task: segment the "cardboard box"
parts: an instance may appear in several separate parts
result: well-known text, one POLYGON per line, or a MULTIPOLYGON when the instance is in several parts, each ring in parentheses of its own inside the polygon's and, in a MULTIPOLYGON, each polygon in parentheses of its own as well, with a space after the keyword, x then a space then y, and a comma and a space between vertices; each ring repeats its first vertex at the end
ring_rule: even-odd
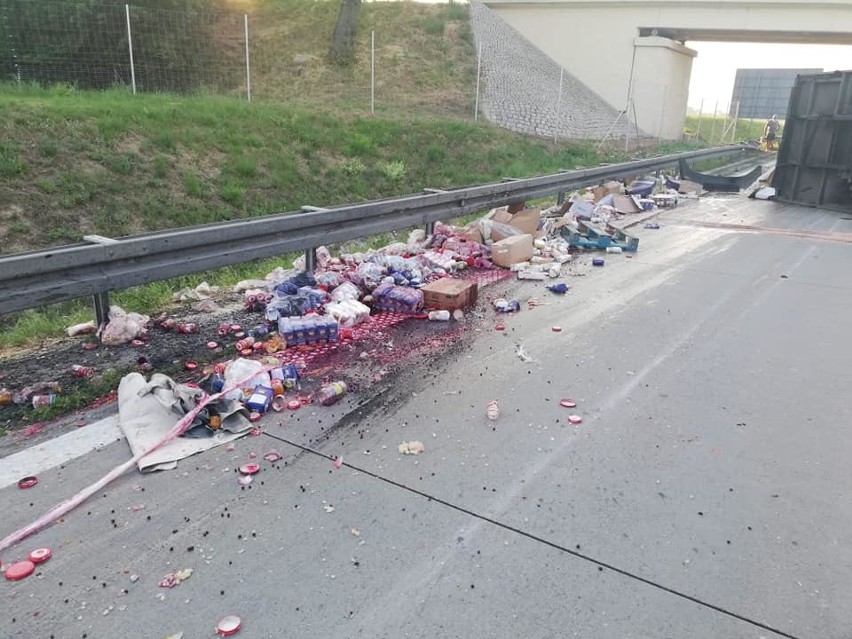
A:
POLYGON ((593 215, 595 207, 594 203, 579 199, 572 201, 569 211, 571 214, 578 217, 589 218, 593 215))
POLYGON ((523 233, 534 236, 537 234, 538 228, 541 218, 541 212, 539 208, 525 209, 513 215, 512 219, 507 223, 523 233))
POLYGON ((481 244, 485 241, 480 231, 478 223, 474 222, 458 230, 458 236, 470 242, 475 242, 481 244))
POLYGON ((506 209, 508 213, 513 215, 524 210, 526 207, 526 203, 522 201, 521 202, 517 202, 509 204, 506 209))
POLYGON ((492 244, 491 249, 491 255, 492 261, 495 265, 507 268, 516 263, 527 261, 533 256, 533 239, 531 235, 527 234, 522 234, 508 237, 492 244))
POLYGON ((600 186, 596 187, 592 191, 594 198, 594 202, 598 202, 606 196, 610 194, 615 195, 623 194, 623 186, 620 182, 614 181, 609 181, 600 186))
POLYGON ((638 213, 643 211, 642 207, 635 196, 627 195, 615 195, 613 206, 619 213, 628 214, 638 213))
POLYGON ((445 277, 425 285, 420 289, 423 293, 424 306, 431 309, 442 310, 454 310, 468 307, 475 304, 478 296, 478 284, 472 281, 460 280, 445 277))

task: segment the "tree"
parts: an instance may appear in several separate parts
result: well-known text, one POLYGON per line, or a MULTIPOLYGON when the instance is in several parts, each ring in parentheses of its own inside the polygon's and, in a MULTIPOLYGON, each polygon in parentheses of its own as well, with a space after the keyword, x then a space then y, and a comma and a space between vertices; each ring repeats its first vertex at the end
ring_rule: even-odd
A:
POLYGON ((338 18, 333 34, 330 53, 332 60, 338 63, 347 63, 353 59, 358 25, 358 16, 361 6, 361 0, 343 0, 341 6, 338 18))

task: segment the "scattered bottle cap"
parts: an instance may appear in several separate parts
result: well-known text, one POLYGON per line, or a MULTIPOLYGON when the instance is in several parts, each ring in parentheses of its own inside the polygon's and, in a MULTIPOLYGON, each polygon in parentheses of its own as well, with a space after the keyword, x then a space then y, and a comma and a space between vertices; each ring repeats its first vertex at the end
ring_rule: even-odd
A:
POLYGON ((498 400, 493 400, 487 404, 486 415, 489 420, 494 421, 499 417, 499 404, 498 400))
POLYGON ((25 560, 11 564, 5 571, 5 578, 8 580, 19 580, 27 577, 33 573, 35 569, 35 564, 31 561, 25 560))
POLYGON ((560 402, 561 407, 569 408, 573 408, 577 406, 576 402, 572 400, 568 399, 564 399, 560 400, 560 402))
POLYGON ((239 485, 244 486, 251 484, 253 480, 251 475, 241 475, 238 479, 238 483, 239 485))
POLYGON ((28 555, 28 559, 34 564, 39 564, 44 562, 51 558, 52 552, 49 548, 45 547, 41 547, 34 550, 28 555))
POLYGON ((301 401, 297 400, 290 400, 287 404, 287 408, 290 410, 298 410, 302 405, 301 401))
POLYGON ((235 615, 228 615, 219 621, 216 627, 216 632, 221 636, 228 636, 236 634, 241 629, 241 618, 235 615))
POLYGON ((198 368, 198 364, 194 361, 187 361, 184 365, 184 369, 188 371, 194 371, 198 368))
POLYGON ((268 462, 273 463, 281 460, 284 457, 277 451, 269 451, 263 455, 263 459, 268 462))
POLYGON ((141 340, 137 339, 133 339, 132 341, 131 339, 130 345, 135 348, 139 348, 143 346, 144 346, 145 342, 141 340))
POLYGON ((501 324, 497 324, 495 327, 495 330, 499 331, 503 331, 505 330, 505 326, 501 324))
POLYGON ((28 476, 21 479, 17 482, 19 489, 28 489, 33 487, 38 484, 38 478, 35 476, 28 476))
POLYGON ((578 424, 582 423, 583 420, 581 416, 577 415, 571 415, 567 418, 569 423, 574 424, 578 424))
POLYGON ((252 462, 243 465, 239 467, 239 472, 245 475, 252 475, 257 473, 260 469, 260 465, 256 463, 252 462))
POLYGON ((214 341, 209 341, 205 344, 207 348, 213 350, 219 347, 219 346, 218 342, 214 341))
POLYGON ((562 327, 560 326, 552 326, 552 332, 560 332, 562 331, 562 327))

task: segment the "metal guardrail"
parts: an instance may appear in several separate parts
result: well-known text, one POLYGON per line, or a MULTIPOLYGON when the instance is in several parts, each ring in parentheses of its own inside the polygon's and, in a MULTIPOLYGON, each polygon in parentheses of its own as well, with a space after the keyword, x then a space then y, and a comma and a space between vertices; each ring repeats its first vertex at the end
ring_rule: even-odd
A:
POLYGON ((554 174, 523 179, 506 178, 501 182, 450 190, 426 189, 420 194, 325 209, 305 206, 301 212, 279 214, 253 219, 203 225, 116 239, 92 237, 92 243, 72 245, 0 257, 0 315, 86 296, 94 296, 98 321, 104 320, 108 309, 108 292, 300 250, 307 250, 309 267, 313 265, 315 247, 401 229, 425 225, 428 229, 439 219, 449 219, 499 206, 598 184, 603 180, 622 178, 677 165, 680 160, 698 160, 744 152, 749 148, 735 145, 579 170, 568 170, 554 174))

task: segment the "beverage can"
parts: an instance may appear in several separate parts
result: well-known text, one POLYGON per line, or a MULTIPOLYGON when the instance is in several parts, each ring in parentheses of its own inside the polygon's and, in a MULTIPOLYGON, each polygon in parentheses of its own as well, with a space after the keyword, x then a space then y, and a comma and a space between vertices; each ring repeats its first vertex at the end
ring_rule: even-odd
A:
POLYGON ((52 393, 48 393, 46 394, 37 394, 32 397, 32 403, 33 407, 37 409, 51 406, 55 404, 56 399, 56 395, 52 393))
POLYGON ((188 322, 186 323, 180 323, 175 326, 176 333, 187 334, 197 333, 198 327, 196 323, 188 322))
POLYGON ((71 366, 71 372, 74 377, 86 378, 91 377, 94 373, 94 369, 93 367, 76 364, 71 366))

